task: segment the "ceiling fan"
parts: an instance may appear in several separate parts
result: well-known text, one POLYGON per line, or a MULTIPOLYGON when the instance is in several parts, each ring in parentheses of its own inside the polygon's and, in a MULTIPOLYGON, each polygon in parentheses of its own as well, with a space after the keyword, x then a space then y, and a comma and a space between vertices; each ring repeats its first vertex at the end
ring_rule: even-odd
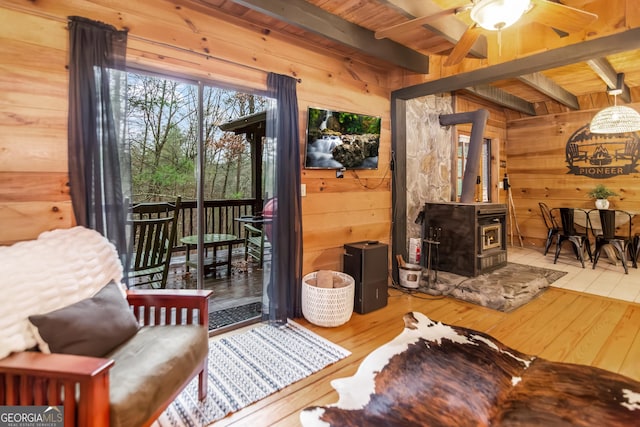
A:
POLYGON ((452 14, 467 22, 471 20, 471 24, 462 35, 445 61, 443 66, 450 66, 460 63, 469 52, 479 37, 485 33, 498 31, 499 43, 502 30, 512 25, 536 22, 548 26, 561 33, 569 33, 581 30, 599 17, 595 14, 562 4, 547 0, 471 0, 470 4, 457 8, 453 8, 427 16, 421 17, 377 31, 376 38, 392 37, 409 29, 452 14))

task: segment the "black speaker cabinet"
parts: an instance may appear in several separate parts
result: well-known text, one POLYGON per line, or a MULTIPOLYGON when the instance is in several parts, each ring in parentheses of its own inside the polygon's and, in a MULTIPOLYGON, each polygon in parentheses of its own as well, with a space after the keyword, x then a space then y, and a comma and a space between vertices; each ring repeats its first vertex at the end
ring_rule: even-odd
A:
POLYGON ((343 272, 353 277, 355 281, 354 311, 361 314, 367 313, 383 307, 387 305, 388 269, 388 245, 372 241, 363 241, 344 245, 345 252, 343 256, 343 272))

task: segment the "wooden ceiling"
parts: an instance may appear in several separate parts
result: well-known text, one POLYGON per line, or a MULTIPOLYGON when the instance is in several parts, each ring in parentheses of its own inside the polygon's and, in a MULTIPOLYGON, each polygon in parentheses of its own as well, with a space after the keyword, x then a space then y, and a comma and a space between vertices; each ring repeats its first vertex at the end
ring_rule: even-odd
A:
MULTIPOLYGON (((502 31, 499 37, 496 32, 484 32, 461 63, 449 67, 443 64, 470 23, 468 17, 451 11, 469 4, 470 0, 172 0, 177 4, 223 14, 243 25, 252 26, 268 34, 276 33, 300 43, 322 48, 349 59, 374 64, 382 70, 403 70, 407 81, 428 84, 419 90, 405 91, 407 96, 448 91, 465 90, 527 116, 597 108, 613 103, 613 98, 606 93, 607 86, 614 87, 618 73, 624 73, 624 93, 617 98, 619 104, 640 102, 640 11, 635 0, 548 0, 598 15, 598 19, 581 30, 564 34, 529 17, 502 31), (384 34, 380 31, 424 16, 438 16, 388 38, 375 38, 384 34)), ((532 0, 538 4, 546 0, 532 0)))

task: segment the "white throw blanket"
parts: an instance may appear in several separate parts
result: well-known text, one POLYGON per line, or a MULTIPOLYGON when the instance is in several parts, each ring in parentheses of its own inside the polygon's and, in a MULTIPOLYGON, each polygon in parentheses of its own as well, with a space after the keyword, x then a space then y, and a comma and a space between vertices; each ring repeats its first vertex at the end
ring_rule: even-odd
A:
POLYGON ((67 229, 60 229, 43 233, 35 240, 19 242, 10 246, 0 247, 0 341, 0 358, 4 358, 12 352, 25 350, 36 346, 36 341, 28 316, 35 314, 47 313, 92 296, 113 279, 117 284, 122 281, 123 270, 115 247, 98 232, 80 226, 67 229))

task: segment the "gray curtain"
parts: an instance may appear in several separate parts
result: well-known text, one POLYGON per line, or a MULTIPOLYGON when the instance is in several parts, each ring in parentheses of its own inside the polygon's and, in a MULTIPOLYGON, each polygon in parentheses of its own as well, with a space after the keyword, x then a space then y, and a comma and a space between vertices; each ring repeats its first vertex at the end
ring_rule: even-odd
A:
POLYGON ((302 232, 300 178, 299 120, 296 88, 297 80, 287 76, 269 73, 267 77, 267 95, 275 100, 275 106, 269 109, 267 115, 267 135, 264 154, 265 188, 265 206, 272 206, 267 210, 272 211, 272 220, 269 232, 272 248, 271 259, 265 280, 266 288, 264 294, 263 319, 278 323, 285 323, 288 318, 302 317, 301 300, 302 258, 302 232))
MULTIPOLYGON (((122 257, 126 257, 127 251, 125 198, 131 194, 129 152, 124 145, 124 110, 126 99, 126 81, 125 62, 127 35, 126 31, 119 31, 111 26, 79 17, 69 17, 70 50, 69 71, 68 155, 71 200, 77 224, 99 231, 113 243, 122 257)), ((128 265, 127 260, 123 258, 123 265, 128 265)))

